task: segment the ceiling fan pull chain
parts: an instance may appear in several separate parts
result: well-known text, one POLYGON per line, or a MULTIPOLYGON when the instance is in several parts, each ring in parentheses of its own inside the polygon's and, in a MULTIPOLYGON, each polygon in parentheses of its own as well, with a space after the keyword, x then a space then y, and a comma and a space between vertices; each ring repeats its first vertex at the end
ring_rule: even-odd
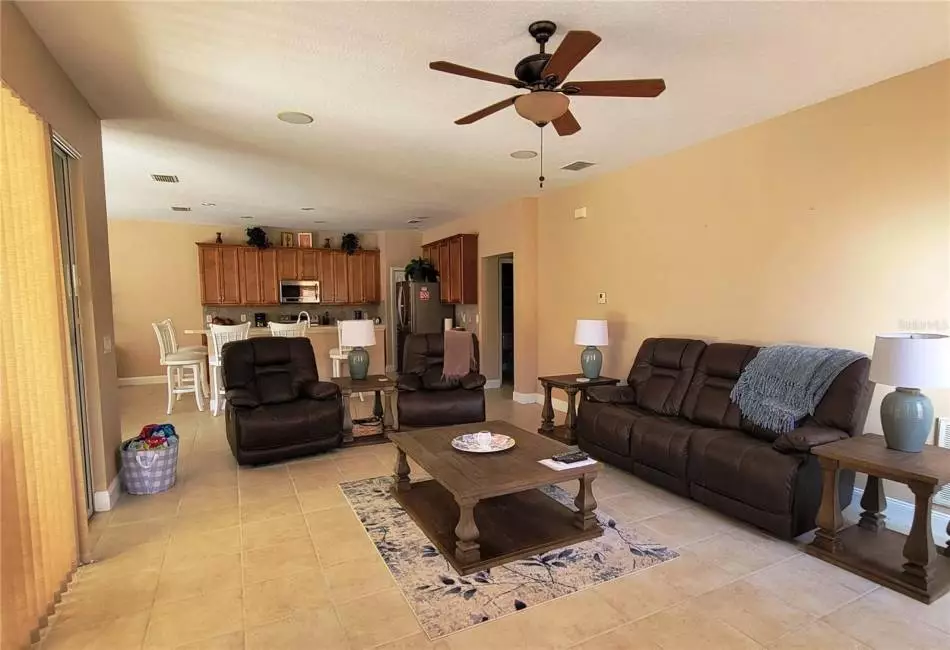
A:
POLYGON ((539 157, 540 161, 540 167, 539 186, 543 191, 543 185, 545 178, 543 174, 543 128, 544 126, 543 123, 540 127, 540 153, 539 157))

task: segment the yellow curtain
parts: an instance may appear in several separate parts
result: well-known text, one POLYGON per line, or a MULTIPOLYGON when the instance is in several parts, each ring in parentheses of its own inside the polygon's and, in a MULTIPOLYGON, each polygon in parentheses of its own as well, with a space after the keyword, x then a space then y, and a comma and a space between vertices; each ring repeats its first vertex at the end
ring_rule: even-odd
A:
POLYGON ((63 284, 58 225, 52 191, 51 146, 47 125, 21 102, 8 87, 0 87, 0 307, 0 529, 0 648, 23 648, 45 623, 77 562, 77 512, 75 492, 83 478, 75 473, 75 448, 69 351, 63 304, 63 284))

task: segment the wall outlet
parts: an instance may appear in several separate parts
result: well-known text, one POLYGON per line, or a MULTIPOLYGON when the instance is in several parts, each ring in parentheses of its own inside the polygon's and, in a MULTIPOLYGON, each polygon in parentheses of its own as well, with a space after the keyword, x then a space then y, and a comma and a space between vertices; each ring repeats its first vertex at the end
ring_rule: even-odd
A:
POLYGON ((247 322, 247 315, 246 313, 242 313, 241 316, 241 321, 242 323, 247 322))
POLYGON ((211 314, 206 314, 205 316, 205 320, 206 324, 211 324, 213 320, 213 315, 211 314))
POLYGON ((607 296, 606 292, 599 292, 598 295, 598 303, 601 304, 607 304, 607 296))
POLYGON ((574 220, 583 219, 587 219, 587 208, 585 207, 575 209, 574 214, 574 220))
POLYGON ((103 353, 108 354, 112 352, 113 348, 113 340, 111 336, 103 336, 103 353))

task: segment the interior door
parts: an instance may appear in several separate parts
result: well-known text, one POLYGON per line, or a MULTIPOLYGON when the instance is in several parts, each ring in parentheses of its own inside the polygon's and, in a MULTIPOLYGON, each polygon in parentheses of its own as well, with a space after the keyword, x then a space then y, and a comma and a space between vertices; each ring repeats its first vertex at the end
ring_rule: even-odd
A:
POLYGON ((59 144, 54 144, 52 154, 54 184, 59 222, 60 240, 65 290, 65 300, 70 353, 72 357, 74 387, 84 475, 87 517, 92 515, 94 510, 92 469, 88 425, 88 406, 86 402, 84 364, 81 344, 82 338, 82 327, 79 300, 79 286, 74 219, 72 211, 72 198, 70 192, 70 156, 59 144))

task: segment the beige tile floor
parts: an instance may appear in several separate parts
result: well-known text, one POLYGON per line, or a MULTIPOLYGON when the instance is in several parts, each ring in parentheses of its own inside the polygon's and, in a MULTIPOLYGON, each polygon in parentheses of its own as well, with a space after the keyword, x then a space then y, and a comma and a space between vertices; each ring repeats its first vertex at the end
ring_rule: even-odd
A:
MULTIPOLYGON (((90 525, 97 563, 81 568, 42 643, 43 650, 236 649, 468 649, 567 648, 633 650, 797 649, 950 649, 950 596, 927 607, 803 554, 799 545, 779 541, 612 468, 606 468, 594 487, 600 503, 622 521, 633 522, 646 534, 679 550, 682 558, 431 642, 426 638, 388 571, 337 488, 339 482, 390 473, 393 451, 388 445, 350 449, 264 468, 237 468, 226 445, 223 418, 196 412, 193 403, 182 399, 171 417, 164 416, 162 386, 121 388, 123 433, 131 436, 143 423, 172 421, 182 438, 178 485, 167 493, 146 497, 124 496, 113 511, 96 515, 90 525)), ((531 429, 538 425, 540 408, 512 403, 509 392, 489 391, 488 415, 531 429)))

